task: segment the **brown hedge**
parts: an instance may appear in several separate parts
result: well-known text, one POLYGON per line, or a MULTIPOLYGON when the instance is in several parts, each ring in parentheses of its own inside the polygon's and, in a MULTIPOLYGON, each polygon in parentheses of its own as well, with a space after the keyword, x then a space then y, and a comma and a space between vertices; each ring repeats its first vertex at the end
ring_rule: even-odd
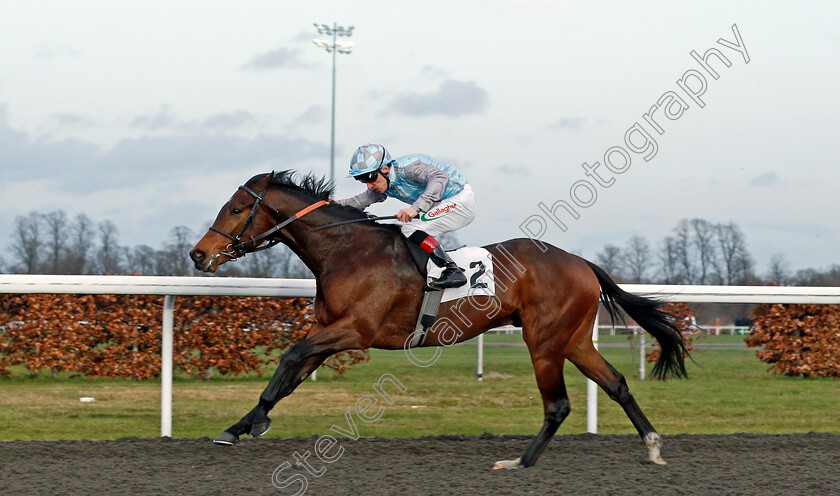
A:
MULTIPOLYGON (((65 295, 0 295, 0 375, 9 374, 8 366, 21 364, 34 373, 44 369, 57 373, 65 371, 88 376, 128 377, 142 379, 159 375, 163 296, 65 295)), ((261 374, 261 367, 267 363, 279 361, 279 353, 305 337, 307 330, 313 323, 311 300, 303 298, 235 297, 177 297, 175 301, 174 368, 192 375, 205 374, 211 367, 223 374, 240 374, 251 370, 261 374)), ((353 351, 335 355, 324 364, 341 373, 348 366, 368 359, 367 352, 353 351)))
POLYGON ((748 346, 763 348, 755 353, 762 361, 772 364, 771 371, 790 376, 840 376, 840 305, 815 305, 763 304, 755 308, 753 315, 754 328, 745 340, 748 346))

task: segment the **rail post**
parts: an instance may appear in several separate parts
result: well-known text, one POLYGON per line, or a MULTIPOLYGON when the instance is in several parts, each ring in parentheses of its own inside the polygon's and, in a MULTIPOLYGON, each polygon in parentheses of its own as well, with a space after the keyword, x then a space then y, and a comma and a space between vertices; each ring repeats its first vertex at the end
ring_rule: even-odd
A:
MULTIPOLYGON (((598 385, 590 379, 587 379, 587 433, 597 433, 597 393, 598 385)), ((598 312, 596 311, 595 319, 593 327, 592 339, 595 349, 598 350, 599 331, 598 324, 598 312)))
POLYGON ((645 380, 646 370, 645 362, 646 354, 646 344, 645 331, 641 327, 638 329, 639 335, 639 380, 645 380))
POLYGON ((174 306, 175 296, 171 295, 165 295, 164 299, 162 329, 161 368, 161 437, 172 437, 172 393, 173 371, 173 334, 174 306))
POLYGON ((478 347, 477 370, 477 381, 482 383, 483 377, 483 363, 484 333, 478 335, 478 341, 477 345, 478 347))

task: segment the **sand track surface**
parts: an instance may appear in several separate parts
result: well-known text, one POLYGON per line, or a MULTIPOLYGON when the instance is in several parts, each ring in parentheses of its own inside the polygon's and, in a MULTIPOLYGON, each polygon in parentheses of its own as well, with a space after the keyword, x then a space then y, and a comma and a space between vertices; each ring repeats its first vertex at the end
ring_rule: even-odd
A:
POLYGON ((646 449, 638 437, 629 435, 557 435, 534 468, 522 470, 491 470, 494 461, 520 457, 531 437, 523 436, 441 436, 405 439, 362 438, 355 441, 337 435, 331 447, 329 438, 302 438, 243 439, 237 446, 226 448, 213 445, 210 439, 125 438, 111 441, 56 441, 0 442, 0 492, 4 495, 229 495, 238 494, 261 495, 301 494, 316 495, 431 495, 682 494, 761 494, 840 494, 840 434, 811 433, 784 435, 737 434, 731 435, 664 435, 662 455, 668 466, 645 464, 646 449))

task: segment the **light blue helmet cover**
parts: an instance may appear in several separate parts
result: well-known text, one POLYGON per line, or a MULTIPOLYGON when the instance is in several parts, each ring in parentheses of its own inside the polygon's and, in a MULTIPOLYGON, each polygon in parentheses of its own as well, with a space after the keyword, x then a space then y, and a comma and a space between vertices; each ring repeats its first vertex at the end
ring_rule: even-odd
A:
POLYGON ((392 158, 386 149, 380 144, 369 143, 359 147, 353 155, 351 161, 349 173, 348 177, 353 177, 376 170, 383 166, 388 165, 392 162, 392 158))

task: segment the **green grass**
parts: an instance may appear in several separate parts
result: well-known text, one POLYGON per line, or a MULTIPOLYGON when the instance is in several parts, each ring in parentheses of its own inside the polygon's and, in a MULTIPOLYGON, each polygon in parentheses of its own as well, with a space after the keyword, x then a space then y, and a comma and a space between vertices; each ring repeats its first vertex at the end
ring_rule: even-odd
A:
MULTIPOLYGON (((386 385, 394 401, 378 421, 367 423, 354 418, 362 436, 409 437, 444 434, 535 434, 542 423, 542 407, 526 348, 510 346, 486 346, 484 382, 475 380, 476 348, 471 343, 442 349, 442 357, 428 369, 414 366, 401 351, 372 350, 370 362, 356 365, 342 375, 320 369, 317 382, 308 380, 272 412, 273 426, 269 436, 291 437, 328 433, 331 425, 346 426, 344 411, 353 410, 358 397, 374 393, 371 386, 384 374, 391 373, 408 389, 403 394, 386 385)), ((603 355, 627 377, 629 387, 654 426, 663 434, 756 432, 781 433, 816 431, 840 433, 840 380, 790 378, 767 373, 768 365, 758 360, 751 349, 696 350, 694 363, 687 364, 691 379, 663 382, 637 380, 638 349, 602 348, 603 355)), ((16 377, 0 378, 0 440, 111 439, 126 436, 153 437, 160 433, 160 389, 158 380, 136 382, 120 379, 49 378, 46 373, 33 378, 18 369, 16 377), (80 396, 96 397, 95 403, 79 403, 80 396)), ((176 376, 173 401, 173 436, 178 437, 215 436, 254 406, 271 373, 264 376, 225 377, 206 382, 190 377, 176 376)), ((558 433, 581 433, 586 431, 585 379, 572 365, 568 363, 564 371, 573 411, 558 433)), ((599 392, 599 433, 634 433, 634 429, 620 407, 599 392)), ((486 342, 521 342, 520 336, 493 335, 486 342)), ((742 342, 739 336, 708 337, 707 342, 742 342)), ((626 336, 601 336, 601 342, 627 342, 626 336)), ((418 357, 431 357, 432 350, 416 350, 418 357)))

